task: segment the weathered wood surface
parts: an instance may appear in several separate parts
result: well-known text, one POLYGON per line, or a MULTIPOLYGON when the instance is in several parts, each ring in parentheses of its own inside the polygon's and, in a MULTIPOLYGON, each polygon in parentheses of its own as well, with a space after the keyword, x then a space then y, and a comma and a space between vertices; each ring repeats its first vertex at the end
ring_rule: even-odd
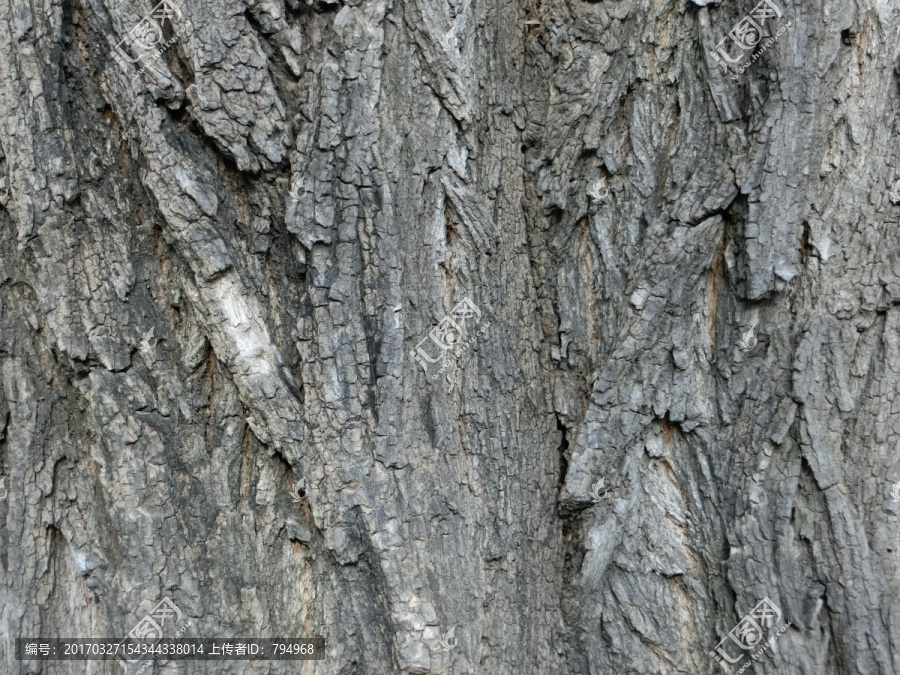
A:
POLYGON ((172 597, 196 636, 325 636, 329 655, 318 663, 177 662, 166 673, 714 673, 714 647, 762 597, 769 597, 792 625, 749 669, 759 673, 900 673, 899 512, 891 487, 900 480, 900 206, 888 198, 898 167, 900 5, 884 1, 778 0, 784 32, 743 72, 724 72, 709 54, 756 2, 355 0, 343 2, 181 0, 157 58, 116 62, 112 50, 153 8, 155 2, 11 0, 0 8, 0 555, 0 672, 118 672, 111 663, 16 662, 11 641, 18 636, 122 636, 162 597, 172 597), (465 340, 423 371, 414 349, 466 297, 481 313, 466 320, 465 340), (302 477, 308 497, 293 502, 292 487, 302 477))

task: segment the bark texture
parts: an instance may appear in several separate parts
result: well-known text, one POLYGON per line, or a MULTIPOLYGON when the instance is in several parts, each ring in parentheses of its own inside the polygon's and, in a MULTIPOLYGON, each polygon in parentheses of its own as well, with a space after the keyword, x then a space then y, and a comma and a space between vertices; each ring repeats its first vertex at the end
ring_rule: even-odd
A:
POLYGON ((900 480, 900 209, 888 196, 900 173, 898 59, 900 6, 886 0, 777 0, 786 30, 743 72, 721 69, 710 53, 758 2, 707 0, 175 0, 182 14, 165 24, 170 47, 117 63, 112 52, 157 0, 3 0, 0 4, 0 576, 0 672, 16 673, 115 673, 113 663, 15 661, 15 637, 122 637, 162 597, 171 597, 192 624, 186 636, 326 637, 327 658, 317 662, 171 662, 165 673, 714 673, 716 644, 766 596, 792 625, 748 669, 750 673, 900 673, 899 529, 892 485, 900 480), (415 348, 466 297, 477 307, 460 342, 422 370, 415 348), (294 502, 291 488, 302 478, 307 499, 294 502))

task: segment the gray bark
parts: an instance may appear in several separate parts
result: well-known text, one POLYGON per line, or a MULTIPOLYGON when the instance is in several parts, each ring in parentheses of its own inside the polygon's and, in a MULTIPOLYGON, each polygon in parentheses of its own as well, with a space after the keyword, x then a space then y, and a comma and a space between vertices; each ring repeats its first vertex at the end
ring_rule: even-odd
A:
POLYGON ((897 6, 873 0, 776 0, 784 15, 764 26, 779 39, 725 73, 709 53, 758 3, 553 0, 497 3, 462 0, 175 0, 183 15, 164 23, 170 47, 117 63, 111 52, 156 2, 11 0, 0 8, 0 478, 0 672, 18 673, 119 672, 112 663, 16 661, 15 637, 123 637, 161 598, 170 597, 192 624, 184 637, 326 637, 327 657, 319 662, 170 662, 165 673, 714 673, 717 643, 767 596, 791 625, 744 673, 900 673, 897 507, 891 487, 900 480, 900 208, 888 198, 898 167, 897 6), (467 297, 477 307, 452 350, 425 343, 433 363, 418 364, 414 349, 467 297), (302 478, 307 498, 294 502, 292 488, 302 478))

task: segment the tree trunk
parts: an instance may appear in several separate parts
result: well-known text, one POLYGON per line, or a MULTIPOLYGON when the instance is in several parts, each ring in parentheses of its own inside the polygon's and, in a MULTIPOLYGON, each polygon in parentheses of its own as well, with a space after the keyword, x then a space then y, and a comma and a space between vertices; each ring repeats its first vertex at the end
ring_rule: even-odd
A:
POLYGON ((0 176, 0 472, 1 672, 119 673, 112 662, 15 660, 15 637, 123 637, 160 601, 169 597, 190 624, 183 637, 325 637, 327 655, 321 661, 176 661, 166 673, 714 673, 723 665, 758 673, 894 673, 900 671, 897 514, 900 498, 900 249, 895 130, 900 98, 894 69, 900 14, 890 2, 566 0, 493 3, 464 0, 178 1, 164 13, 149 2, 12 0, 0 12, 0 176), (134 28, 165 29, 155 45, 134 28))

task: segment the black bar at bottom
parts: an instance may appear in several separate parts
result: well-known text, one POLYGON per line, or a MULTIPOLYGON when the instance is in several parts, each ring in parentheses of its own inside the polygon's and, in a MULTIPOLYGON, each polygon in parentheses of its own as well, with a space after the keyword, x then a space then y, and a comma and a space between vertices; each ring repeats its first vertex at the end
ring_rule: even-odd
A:
POLYGON ((165 638, 157 639, 51 638, 16 638, 16 660, 120 660, 130 664, 150 660, 168 661, 173 660, 319 660, 324 658, 325 638, 165 638))

